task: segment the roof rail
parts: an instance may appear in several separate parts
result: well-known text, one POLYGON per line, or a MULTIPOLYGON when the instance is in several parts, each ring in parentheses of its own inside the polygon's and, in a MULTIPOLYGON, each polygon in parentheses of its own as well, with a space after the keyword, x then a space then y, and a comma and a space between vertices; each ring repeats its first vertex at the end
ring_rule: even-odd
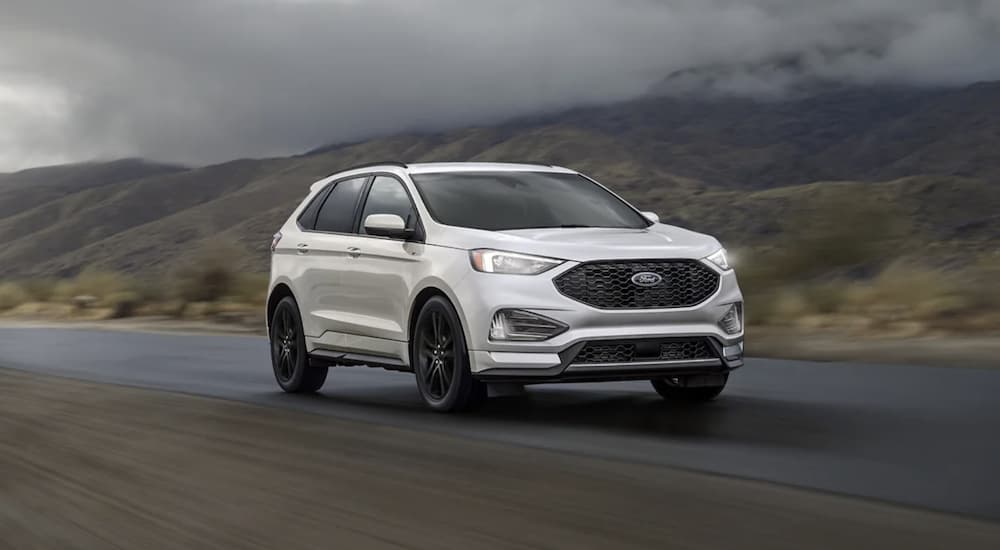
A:
POLYGON ((338 170, 328 175, 333 175, 339 173, 363 168, 388 165, 395 166, 403 168, 408 168, 407 164, 402 162, 394 161, 385 161, 383 162, 375 162, 365 163, 338 170))

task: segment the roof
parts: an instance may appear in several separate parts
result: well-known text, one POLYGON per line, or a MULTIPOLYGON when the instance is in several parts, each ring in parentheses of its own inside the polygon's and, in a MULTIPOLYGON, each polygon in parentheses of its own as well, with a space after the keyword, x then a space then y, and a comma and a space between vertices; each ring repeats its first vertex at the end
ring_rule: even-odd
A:
POLYGON ((572 174, 576 172, 567 168, 542 164, 478 162, 440 162, 409 164, 393 162, 365 164, 342 170, 312 184, 311 189, 315 190, 336 178, 348 177, 356 173, 363 174, 381 170, 389 172, 405 172, 413 174, 460 172, 486 172, 509 171, 566 173, 572 174))
POLYGON ((536 171, 568 173, 574 173, 574 171, 561 167, 549 165, 535 164, 502 163, 480 162, 442 162, 440 163, 429 163, 409 164, 407 171, 412 174, 475 171, 536 171))

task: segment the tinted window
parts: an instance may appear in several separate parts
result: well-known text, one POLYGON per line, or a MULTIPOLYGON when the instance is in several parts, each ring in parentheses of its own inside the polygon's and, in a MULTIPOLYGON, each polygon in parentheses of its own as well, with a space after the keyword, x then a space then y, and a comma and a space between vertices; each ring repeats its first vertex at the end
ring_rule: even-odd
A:
POLYGON ((576 174, 533 172, 467 172, 463 173, 439 173, 414 175, 413 179, 430 213, 438 222, 448 225, 489 230, 508 230, 534 228, 582 227, 645 228, 650 223, 628 205, 600 186, 576 174))
POLYGON ((314 229, 318 212, 330 188, 326 187, 321 192, 317 194, 298 218, 299 224, 306 229, 314 229))
POLYGON ((338 182, 330 193, 319 212, 315 228, 317 231, 347 233, 354 232, 354 216, 357 202, 362 188, 368 177, 359 177, 338 182))
POLYGON ((407 227, 413 227, 415 223, 415 215, 411 201, 401 182, 392 177, 384 176, 377 176, 374 181, 369 192, 361 219, 363 224, 360 232, 364 233, 363 222, 370 214, 392 214, 400 216, 406 223, 407 227))

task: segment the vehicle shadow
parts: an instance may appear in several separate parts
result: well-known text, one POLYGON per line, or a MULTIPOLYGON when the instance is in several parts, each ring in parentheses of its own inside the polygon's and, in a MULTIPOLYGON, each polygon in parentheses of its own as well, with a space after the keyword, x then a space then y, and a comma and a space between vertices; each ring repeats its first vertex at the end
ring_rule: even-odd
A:
MULTIPOLYGON (((521 395, 491 398, 481 410, 458 415, 444 415, 427 410, 412 387, 401 385, 333 388, 297 404, 314 411, 339 416, 345 413, 352 417, 442 431, 519 432, 557 437, 578 437, 578 431, 596 431, 605 434, 690 443, 725 443, 816 450, 853 447, 882 438, 894 426, 894 419, 859 408, 821 403, 783 400, 740 394, 725 394, 715 402, 700 404, 671 403, 662 399, 650 390, 649 394, 632 391, 548 387, 544 389, 530 388, 521 395)), ((302 395, 287 397, 302 400, 302 395)))
POLYGON ((541 393, 493 399, 476 416, 481 419, 548 425, 568 429, 585 429, 629 434, 648 438, 677 440, 691 442, 721 442, 765 446, 790 447, 801 449, 820 449, 856 445, 866 438, 877 438, 882 428, 862 411, 823 404, 786 401, 743 395, 724 395, 714 402, 697 404, 667 402, 654 394, 646 395, 635 393, 610 395, 582 400, 571 390, 549 390, 541 393))

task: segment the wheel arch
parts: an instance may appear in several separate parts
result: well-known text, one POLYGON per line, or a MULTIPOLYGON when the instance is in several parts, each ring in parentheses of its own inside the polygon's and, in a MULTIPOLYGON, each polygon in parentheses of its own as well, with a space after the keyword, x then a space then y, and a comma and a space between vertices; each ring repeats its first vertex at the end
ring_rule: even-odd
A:
POLYGON ((291 297, 298 305, 298 301, 290 287, 285 283, 282 282, 275 285, 272 289, 267 300, 266 313, 266 325, 269 332, 270 328, 270 323, 276 308, 279 302, 286 297, 291 297))
POLYGON ((429 284, 421 289, 415 296, 411 303, 407 318, 406 333, 408 341, 407 350, 407 362, 412 365, 410 358, 411 346, 409 345, 413 340, 416 321, 421 309, 433 296, 440 296, 449 302, 455 310, 458 316, 463 334, 467 344, 470 342, 470 335, 467 321, 463 310, 457 298, 440 285, 429 284))

